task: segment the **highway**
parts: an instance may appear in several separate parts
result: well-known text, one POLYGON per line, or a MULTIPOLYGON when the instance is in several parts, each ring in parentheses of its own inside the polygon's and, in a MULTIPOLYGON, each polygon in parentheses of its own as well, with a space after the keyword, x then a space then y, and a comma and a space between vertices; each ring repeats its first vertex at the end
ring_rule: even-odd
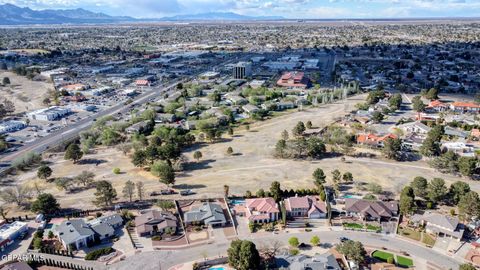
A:
POLYGON ((87 118, 81 120, 49 135, 38 139, 19 148, 14 152, 8 153, 0 156, 0 175, 10 168, 12 161, 30 152, 42 153, 48 149, 60 144, 60 143, 78 136, 79 133, 90 128, 96 120, 105 116, 125 112, 129 110, 128 106, 146 103, 149 99, 158 97, 174 87, 180 82, 188 81, 208 70, 215 70, 222 66, 229 64, 233 62, 242 61, 251 56, 247 55, 243 57, 230 59, 222 62, 214 66, 203 69, 188 77, 182 80, 177 80, 165 86, 163 85, 156 86, 149 90, 135 97, 132 103, 127 106, 123 102, 107 109, 101 111, 87 118))
POLYGON ((3 170, 7 169, 11 163, 13 161, 29 152, 41 153, 46 150, 57 145, 62 142, 78 136, 79 133, 90 128, 96 120, 105 116, 125 112, 130 109, 128 107, 131 105, 146 103, 150 98, 155 98, 169 90, 177 85, 180 81, 176 81, 166 86, 158 86, 137 96, 130 105, 126 106, 123 102, 107 109, 101 111, 91 116, 81 120, 45 137, 40 138, 19 148, 17 151, 4 155, 0 160, 4 167, 3 170))

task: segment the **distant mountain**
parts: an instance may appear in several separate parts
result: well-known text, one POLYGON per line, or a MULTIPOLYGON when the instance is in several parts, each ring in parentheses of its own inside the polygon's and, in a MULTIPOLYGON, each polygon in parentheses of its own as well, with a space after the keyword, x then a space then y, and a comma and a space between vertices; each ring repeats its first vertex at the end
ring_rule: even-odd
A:
POLYGON ((221 20, 226 21, 237 21, 260 20, 280 20, 285 18, 278 16, 251 16, 241 15, 236 13, 230 12, 209 12, 211 13, 190 14, 182 15, 178 15, 170 17, 164 17, 159 20, 166 21, 217 21, 221 20))
POLYGON ((81 8, 75 9, 53 10, 54 9, 38 10, 33 10, 27 7, 22 8, 12 4, 4 4, 0 6, 0 25, 20 25, 43 24, 85 24, 108 23, 133 22, 177 21, 237 21, 260 20, 279 20, 284 18, 276 16, 247 16, 229 12, 224 13, 220 12, 203 13, 199 14, 181 15, 156 19, 140 19, 124 16, 112 16, 102 13, 96 13, 81 8))
POLYGON ((33 10, 29 8, 23 8, 10 4, 0 5, 0 25, 18 25, 41 24, 68 24, 97 23, 116 23, 121 22, 136 21, 136 19, 129 17, 110 16, 103 13, 97 13, 82 9, 51 10, 33 10))

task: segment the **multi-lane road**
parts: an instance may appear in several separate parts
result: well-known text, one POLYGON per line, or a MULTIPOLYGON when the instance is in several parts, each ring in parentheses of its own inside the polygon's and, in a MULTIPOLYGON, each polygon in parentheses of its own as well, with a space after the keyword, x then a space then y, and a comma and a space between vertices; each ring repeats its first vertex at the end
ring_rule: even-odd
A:
POLYGON ((94 124, 95 120, 108 115, 112 115, 128 111, 131 105, 143 104, 150 100, 150 99, 158 97, 175 87, 180 82, 187 81, 208 70, 215 70, 222 66, 238 61, 242 61, 251 56, 248 54, 243 57, 233 58, 223 61, 214 66, 203 69, 181 80, 177 80, 167 85, 159 85, 154 87, 135 97, 132 103, 127 106, 123 102, 109 108, 101 111, 87 118, 81 120, 47 136, 38 139, 19 148, 14 152, 8 153, 0 156, 0 174, 10 168, 12 161, 30 152, 42 153, 48 149, 58 145, 63 142, 78 136, 79 133, 90 128, 94 124))
POLYGON ((12 161, 24 155, 29 152, 33 152, 40 153, 50 148, 55 146, 64 141, 73 138, 83 131, 90 128, 96 120, 105 116, 119 113, 123 113, 129 110, 130 105, 142 104, 145 103, 151 99, 159 96, 171 89, 177 85, 179 81, 176 81, 167 85, 160 85, 152 88, 137 96, 131 104, 127 106, 123 103, 120 103, 107 109, 101 111, 87 118, 81 120, 47 136, 38 139, 21 147, 16 151, 5 155, 1 157, 0 162, 3 166, 2 171, 9 167, 12 161))

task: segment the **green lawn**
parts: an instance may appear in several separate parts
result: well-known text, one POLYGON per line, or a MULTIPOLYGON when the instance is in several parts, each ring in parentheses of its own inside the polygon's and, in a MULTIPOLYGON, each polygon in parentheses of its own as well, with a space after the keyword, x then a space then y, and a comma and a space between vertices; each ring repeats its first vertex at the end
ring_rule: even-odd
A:
POLYGON ((356 229, 362 229, 365 227, 361 224, 355 223, 343 223, 343 226, 347 228, 356 229))
POLYGON ((412 259, 401 256, 397 256, 397 264, 402 267, 409 267, 413 266, 413 261, 412 259))
POLYGON ((425 244, 433 247, 436 241, 434 238, 427 233, 424 233, 423 236, 423 243, 425 243, 425 244))
POLYGON ((399 228, 399 234, 403 236, 407 237, 416 241, 420 241, 421 239, 421 233, 417 231, 413 230, 409 228, 399 228))
POLYGON ((381 231, 381 227, 380 226, 368 225, 367 224, 366 229, 374 231, 381 231))
POLYGON ((372 253, 372 257, 373 257, 382 261, 386 262, 388 258, 392 258, 395 256, 391 253, 378 250, 377 250, 372 253))

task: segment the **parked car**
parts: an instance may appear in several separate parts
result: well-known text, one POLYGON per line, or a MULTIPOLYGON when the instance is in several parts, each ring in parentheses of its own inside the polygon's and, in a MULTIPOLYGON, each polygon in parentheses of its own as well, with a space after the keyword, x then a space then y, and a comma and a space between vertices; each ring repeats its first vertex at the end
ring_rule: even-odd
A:
POLYGON ((175 191, 171 189, 163 189, 165 190, 161 190, 160 193, 163 195, 170 195, 175 193, 175 191))
POLYGON ((345 242, 349 240, 347 237, 341 237, 339 238, 340 242, 345 242))
POLYGON ((161 193, 154 191, 149 194, 151 196, 156 196, 161 195, 161 193))
POLYGON ((181 192, 180 190, 180 195, 183 196, 187 196, 193 194, 193 191, 191 190, 182 190, 181 192))

